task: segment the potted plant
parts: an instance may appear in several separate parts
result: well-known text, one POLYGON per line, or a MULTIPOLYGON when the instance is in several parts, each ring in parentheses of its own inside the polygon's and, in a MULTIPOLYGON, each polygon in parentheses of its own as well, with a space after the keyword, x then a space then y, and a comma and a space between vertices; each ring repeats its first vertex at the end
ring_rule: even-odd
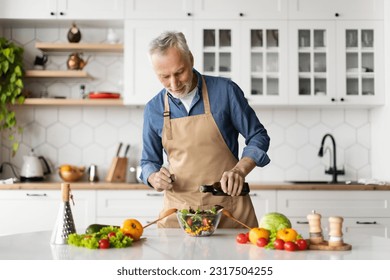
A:
POLYGON ((13 109, 15 104, 23 104, 25 99, 22 93, 23 87, 24 87, 22 79, 23 75, 23 53, 24 49, 7 40, 6 38, 0 37, 0 131, 2 135, 5 130, 8 134, 8 138, 12 145, 12 155, 14 156, 18 149, 19 143, 15 137, 16 133, 22 134, 22 128, 18 127, 14 110, 13 109))

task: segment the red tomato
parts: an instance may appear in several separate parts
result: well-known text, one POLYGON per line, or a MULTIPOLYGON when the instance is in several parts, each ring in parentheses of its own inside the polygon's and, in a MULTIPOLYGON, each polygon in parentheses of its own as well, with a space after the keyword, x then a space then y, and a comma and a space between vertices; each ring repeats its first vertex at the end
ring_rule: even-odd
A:
POLYGON ((244 233, 239 233, 236 237, 236 239, 237 243, 244 244, 248 242, 248 238, 246 234, 244 233))
POLYGON ((189 217, 189 219, 188 217, 186 221, 187 223, 187 224, 191 227, 193 223, 193 221, 191 217, 189 217))
POLYGON ((268 243, 268 239, 267 239, 263 237, 262 237, 258 239, 256 243, 257 246, 260 247, 265 247, 268 243))
POLYGON ((115 232, 111 232, 109 233, 108 233, 107 237, 110 238, 111 237, 115 237, 116 235, 116 233, 115 232))
POLYGON ((249 242, 249 230, 246 234, 248 240, 249 242))
POLYGON ((207 226, 211 223, 210 222, 205 216, 202 220, 203 226, 207 226))
POLYGON ((108 249, 110 246, 109 240, 107 239, 100 239, 99 242, 99 249, 108 249))
POLYGON ((275 249, 282 250, 284 249, 284 244, 285 242, 281 239, 277 239, 274 241, 274 245, 275 249))
POLYGON ((287 251, 294 251, 298 249, 297 245, 293 242, 292 241, 288 241, 284 243, 284 249, 287 251))
POLYGON ((304 239, 299 239, 296 241, 297 247, 298 245, 299 250, 306 250, 308 246, 307 241, 304 239))

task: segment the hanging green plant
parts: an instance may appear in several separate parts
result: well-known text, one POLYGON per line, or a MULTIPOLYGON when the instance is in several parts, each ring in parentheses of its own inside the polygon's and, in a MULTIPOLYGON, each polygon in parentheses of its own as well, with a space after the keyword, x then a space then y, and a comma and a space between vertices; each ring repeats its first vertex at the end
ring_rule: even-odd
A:
POLYGON ((23 78, 23 48, 18 46, 4 38, 0 36, 0 132, 6 131, 8 134, 8 139, 12 144, 12 155, 14 156, 19 147, 19 143, 15 137, 16 133, 22 134, 22 128, 17 126, 17 122, 15 112, 13 109, 15 104, 23 104, 25 99, 22 92, 24 86, 22 78, 23 78))

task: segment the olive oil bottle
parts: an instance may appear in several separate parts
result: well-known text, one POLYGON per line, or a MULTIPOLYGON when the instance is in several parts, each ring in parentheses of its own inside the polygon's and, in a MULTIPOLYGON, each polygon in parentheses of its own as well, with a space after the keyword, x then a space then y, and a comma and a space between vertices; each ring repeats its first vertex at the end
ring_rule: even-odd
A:
MULTIPOLYGON (((216 196, 227 196, 229 195, 222 190, 220 182, 217 182, 211 185, 203 185, 199 187, 199 191, 205 193, 211 193, 216 196)), ((242 192, 241 190, 240 196, 245 196, 245 195, 249 194, 250 191, 249 184, 245 182, 243 185, 242 192)))

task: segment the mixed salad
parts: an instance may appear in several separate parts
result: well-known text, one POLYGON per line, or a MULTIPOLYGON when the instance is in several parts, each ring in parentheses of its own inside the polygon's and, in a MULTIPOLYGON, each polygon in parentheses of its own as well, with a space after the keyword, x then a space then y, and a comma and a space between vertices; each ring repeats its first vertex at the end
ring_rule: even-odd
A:
POLYGON ((217 212, 217 208, 213 207, 212 209, 208 210, 195 210, 191 208, 187 209, 179 210, 177 214, 180 224, 186 233, 192 236, 209 236, 214 232, 218 225, 221 216, 221 212, 217 212))
POLYGON ((69 245, 81 247, 85 247, 91 249, 100 249, 117 248, 121 248, 128 247, 132 245, 133 239, 125 235, 118 227, 110 226, 101 228, 98 232, 90 234, 80 234, 74 233, 69 235, 67 241, 69 245))

